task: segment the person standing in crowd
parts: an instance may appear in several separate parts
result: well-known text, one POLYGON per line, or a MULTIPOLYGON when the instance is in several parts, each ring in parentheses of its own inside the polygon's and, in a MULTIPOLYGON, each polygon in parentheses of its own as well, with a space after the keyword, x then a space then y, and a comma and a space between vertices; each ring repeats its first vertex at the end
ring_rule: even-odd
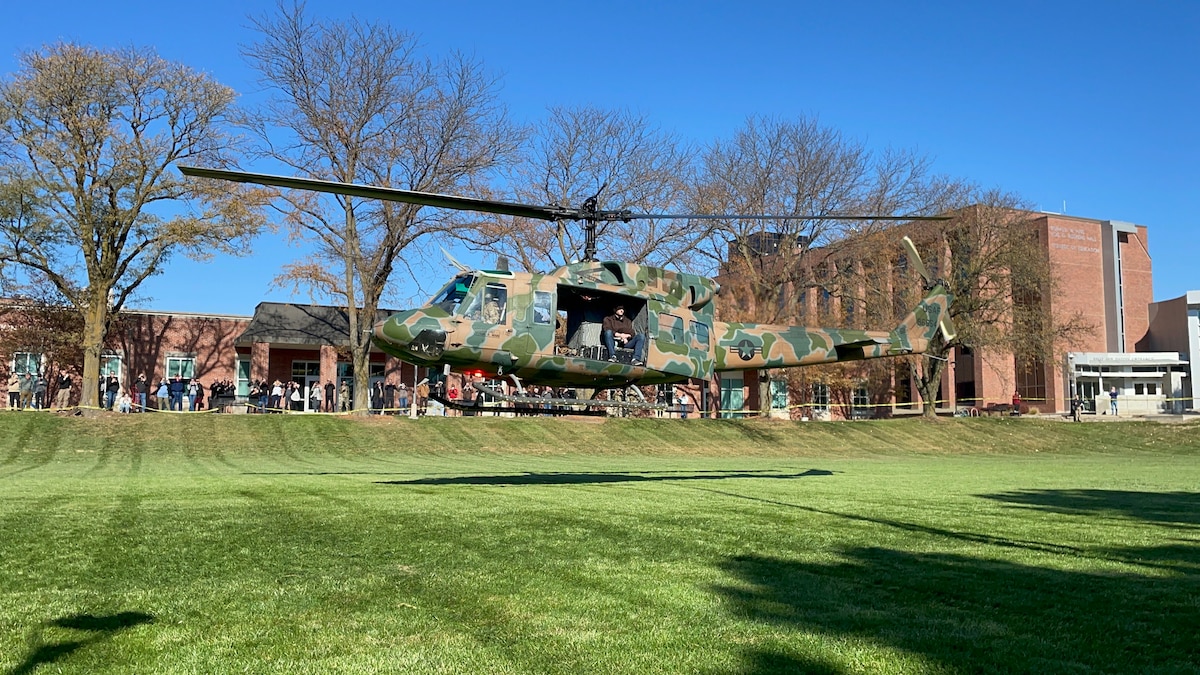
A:
POLYGON ((136 405, 135 412, 144 412, 146 410, 149 388, 145 373, 140 374, 135 382, 134 388, 136 397, 135 401, 136 405))
POLYGON ((196 404, 198 381, 194 378, 190 378, 187 384, 188 410, 194 412, 196 409, 196 404))
POLYGON ((1118 391, 1116 387, 1112 386, 1109 391, 1110 401, 1110 413, 1115 416, 1118 415, 1118 391))
POLYGON ((371 406, 373 414, 381 414, 384 407, 384 391, 383 382, 379 379, 372 388, 371 397, 371 406))
POLYGON ((72 383, 72 378, 68 370, 61 370, 57 382, 57 389, 55 401, 55 408, 58 410, 64 410, 69 407, 72 383))
POLYGON ((20 409, 21 378, 17 373, 12 372, 8 380, 8 406, 10 410, 16 410, 20 409))
POLYGON ((415 395, 415 403, 418 408, 418 415, 424 415, 427 411, 427 403, 430 392, 428 382, 424 380, 417 385, 415 395))
POLYGON ((302 411, 303 407, 303 399, 301 391, 301 387, 299 383, 295 381, 291 381, 288 383, 289 389, 288 398, 290 402, 289 409, 294 412, 302 411))
POLYGON ((352 403, 350 399, 350 391, 347 381, 343 380, 341 383, 338 394, 338 398, 339 408, 341 412, 347 412, 351 409, 352 403))
POLYGON ((34 407, 39 410, 47 408, 46 402, 47 382, 43 375, 39 372, 34 382, 34 407))
POLYGON ((268 402, 268 409, 279 411, 282 407, 281 403, 283 399, 284 391, 283 383, 278 379, 272 382, 268 402))
POLYGON ((267 412, 271 389, 271 385, 265 380, 261 380, 258 386, 259 391, 258 402, 259 411, 263 414, 267 412))
POLYGON ((193 410, 205 410, 205 400, 206 392, 203 383, 197 379, 195 380, 196 388, 193 401, 193 410))
POLYGON ((392 410, 396 409, 396 385, 389 381, 384 387, 384 408, 392 410))
POLYGON ((406 413, 409 406, 409 392, 405 384, 401 383, 397 389, 398 397, 398 403, 401 413, 406 413))
POLYGON ((322 387, 318 382, 314 382, 310 385, 309 396, 309 412, 321 412, 322 408, 322 387))
POLYGON ((156 406, 159 411, 164 411, 168 409, 169 397, 169 385, 166 379, 162 379, 156 391, 156 406))
POLYGON ((104 408, 110 411, 114 409, 115 400, 121 389, 120 382, 116 375, 111 375, 106 378, 105 391, 106 400, 104 408))
POLYGON ((171 382, 169 386, 170 406, 171 411, 183 412, 183 397, 186 390, 186 385, 182 380, 180 375, 176 374, 171 382))
POLYGON ((29 409, 32 405, 33 399, 34 381, 31 373, 26 372, 21 380, 19 387, 20 399, 20 409, 29 409))
POLYGON ((327 381, 323 388, 323 398, 324 412, 329 413, 335 412, 335 387, 332 381, 327 381))
POLYGON ((1084 404, 1080 394, 1077 393, 1073 399, 1071 405, 1073 420, 1076 422, 1080 422, 1084 404))

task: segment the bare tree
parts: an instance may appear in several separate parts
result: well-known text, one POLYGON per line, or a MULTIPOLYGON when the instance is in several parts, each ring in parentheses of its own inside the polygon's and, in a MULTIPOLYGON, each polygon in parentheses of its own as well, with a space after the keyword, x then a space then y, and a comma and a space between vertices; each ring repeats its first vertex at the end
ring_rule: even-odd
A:
MULTIPOLYGON (((476 183, 517 147, 519 138, 496 98, 497 83, 478 63, 456 54, 437 62, 419 56, 416 39, 389 26, 357 20, 317 23, 306 16, 303 4, 280 4, 275 14, 252 20, 261 38, 243 52, 273 96, 247 123, 261 141, 259 153, 306 177, 439 193, 477 193, 476 183)), ((443 212, 414 205, 296 192, 283 194, 280 205, 294 234, 315 244, 313 255, 288 266, 279 281, 304 286, 347 307, 349 319, 349 340, 355 379, 354 408, 365 411, 369 392, 369 330, 403 252, 420 238, 447 230, 456 222, 443 212)))
MULTIPOLYGON (((692 161, 692 151, 679 138, 652 125, 645 117, 622 110, 609 110, 592 107, 552 107, 547 118, 538 123, 508 181, 512 188, 512 200, 529 204, 580 207, 594 197, 600 209, 656 213, 672 212, 680 205, 692 161)), ((583 223, 566 221, 553 222, 495 215, 464 231, 464 238, 481 249, 512 258, 526 270, 560 266, 584 257, 586 240, 583 223)), ((626 222, 598 223, 596 236, 606 255, 628 262, 662 265, 679 264, 697 236, 683 219, 639 219, 626 222)))
POLYGON ((234 191, 183 179, 171 166, 177 162, 228 165, 234 142, 225 125, 234 99, 233 91, 204 74, 160 58, 152 50, 131 48, 109 51, 64 42, 22 55, 20 71, 0 84, 0 185, 4 186, 0 209, 0 263, 16 264, 44 276, 82 317, 83 401, 95 401, 101 354, 113 319, 142 282, 157 272, 174 251, 203 259, 217 252, 231 252, 260 224, 252 191, 234 191))
POLYGON ((919 223, 848 242, 839 255, 858 263, 845 268, 846 285, 860 290, 865 306, 884 312, 889 303, 893 319, 915 304, 922 290, 900 252, 899 237, 907 233, 924 253, 931 273, 943 281, 954 297, 948 312, 958 334, 949 342, 938 333, 925 356, 909 359, 910 375, 923 402, 925 416, 934 416, 941 380, 949 356, 954 348, 970 348, 975 354, 1001 354, 1023 367, 1051 362, 1058 346, 1094 328, 1079 314, 1055 318, 1048 309, 1062 289, 1026 205, 1015 195, 996 190, 970 192, 968 206, 952 210, 950 221, 919 223))
MULTIPOLYGON (((894 220, 841 219, 837 216, 904 216, 933 215, 950 206, 963 191, 962 185, 931 173, 929 160, 913 152, 889 150, 878 154, 811 117, 792 120, 752 118, 728 140, 713 142, 701 156, 701 174, 691 197, 692 211, 716 213, 796 216, 785 220, 732 219, 716 221, 700 250, 718 271, 729 296, 736 296, 739 302, 722 302, 722 319, 784 324, 794 320, 802 313, 796 299, 805 288, 816 287, 830 296, 839 290, 829 284, 828 261, 840 259, 836 250, 846 241, 893 226, 894 220)), ((759 377, 764 415, 769 397, 768 372, 759 377)))

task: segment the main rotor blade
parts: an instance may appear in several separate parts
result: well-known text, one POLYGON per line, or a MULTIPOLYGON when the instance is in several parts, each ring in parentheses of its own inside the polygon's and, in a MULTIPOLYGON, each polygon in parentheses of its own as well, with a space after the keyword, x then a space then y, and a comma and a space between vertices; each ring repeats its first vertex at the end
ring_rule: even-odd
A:
POLYGON ((928 220, 947 220, 950 216, 829 215, 693 214, 641 214, 623 210, 589 210, 556 206, 541 206, 358 184, 248 172, 178 165, 179 169, 184 175, 338 194, 460 210, 474 211, 530 218, 555 222, 565 220, 618 221, 627 222, 634 219, 752 220, 903 220, 907 221, 928 220))
POLYGON ((685 219, 708 220, 814 220, 829 221, 852 220, 887 220, 926 221, 949 220, 953 216, 920 216, 856 215, 817 215, 799 214, 795 215, 729 214, 720 215, 706 214, 651 214, 629 213, 624 216, 629 219, 685 219))
POLYGON ((506 202, 382 187, 303 178, 179 165, 179 169, 184 175, 338 194, 393 201, 460 210, 477 211, 552 221, 581 219, 586 216, 581 210, 550 206, 542 207, 506 202))

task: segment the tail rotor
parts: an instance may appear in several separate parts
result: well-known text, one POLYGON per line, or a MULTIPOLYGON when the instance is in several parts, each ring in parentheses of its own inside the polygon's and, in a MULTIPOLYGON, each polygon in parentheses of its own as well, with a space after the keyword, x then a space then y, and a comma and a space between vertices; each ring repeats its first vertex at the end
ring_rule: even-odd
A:
MULTIPOLYGON (((944 288, 944 282, 934 279, 918 253, 914 244, 908 236, 903 236, 902 242, 910 263, 924 280, 926 289, 931 290, 940 286, 944 288)), ((939 328, 946 342, 952 341, 957 334, 947 312, 942 312, 938 320, 939 328)))

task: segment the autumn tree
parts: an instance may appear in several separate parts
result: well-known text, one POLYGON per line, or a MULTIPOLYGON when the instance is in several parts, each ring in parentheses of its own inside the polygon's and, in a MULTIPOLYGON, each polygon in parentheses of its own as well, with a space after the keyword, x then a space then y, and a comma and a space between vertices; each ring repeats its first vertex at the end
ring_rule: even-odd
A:
MULTIPOLYGON (((678 213, 690 174, 693 151, 681 138, 652 124, 647 117, 624 110, 584 107, 552 107, 546 118, 536 123, 506 181, 509 187, 503 199, 539 206, 582 207, 592 198, 600 209, 663 214, 678 213)), ((464 239, 480 249, 513 259, 522 269, 533 270, 554 268, 586 257, 586 236, 583 223, 574 221, 550 221, 504 216, 482 217, 474 227, 463 230, 464 239)), ((698 234, 685 219, 652 218, 597 223, 597 245, 605 257, 641 264, 678 265, 685 261, 698 234)))
MULTIPOLYGON (((270 99, 247 121, 260 142, 259 154, 303 177, 438 193, 471 194, 487 173, 516 148, 518 137, 497 97, 498 82, 477 62, 457 54, 438 60, 422 57, 415 38, 388 25, 359 20, 317 22, 306 16, 303 4, 280 4, 274 14, 252 19, 260 39, 243 51, 267 91, 270 99)), ((368 408, 370 331, 381 301, 406 250, 421 238, 447 230, 455 221, 446 212, 405 203, 372 201, 344 195, 328 196, 293 190, 281 196, 280 206, 293 233, 312 244, 312 255, 287 266, 280 280, 309 288, 316 295, 331 298, 348 309, 350 354, 354 365, 354 409, 368 408)))
MULTIPOLYGON (((934 215, 953 204, 964 186, 932 173, 929 160, 913 151, 891 150, 877 152, 808 116, 792 120, 754 117, 728 139, 715 141, 701 154, 700 175, 691 197, 692 210, 713 213, 794 216, 779 220, 739 218, 716 221, 700 250, 718 272, 730 295, 740 300, 721 303, 722 320, 789 324, 800 317, 799 295, 808 287, 833 296, 838 290, 829 284, 828 261, 836 259, 843 242, 895 225, 893 217, 934 215), (868 215, 885 216, 879 220, 855 218, 868 215)), ((765 371, 760 379, 764 415, 769 397, 769 383, 765 371)))
POLYGON ((69 303, 82 319, 83 401, 96 400, 101 354, 113 320, 138 287, 178 251, 202 259, 216 252, 231 252, 259 224, 253 199, 238 191, 185 179, 172 168, 175 163, 229 164, 235 144, 227 123, 235 93, 203 73, 163 59, 150 49, 129 48, 107 51, 79 44, 60 43, 21 55, 19 71, 0 82, 0 252, 0 264, 9 263, 43 276, 69 303))
MULTIPOLYGON (((57 374, 64 370, 82 371, 83 351, 81 346, 82 324, 81 317, 44 277, 35 274, 26 279, 19 279, 15 274, 8 274, 0 282, 5 299, 0 305, 0 353, 9 354, 25 353, 37 355, 41 360, 39 367, 48 382, 47 401, 52 400, 57 390, 57 374)), ((5 368, 6 364, 0 364, 0 369, 5 368)))

